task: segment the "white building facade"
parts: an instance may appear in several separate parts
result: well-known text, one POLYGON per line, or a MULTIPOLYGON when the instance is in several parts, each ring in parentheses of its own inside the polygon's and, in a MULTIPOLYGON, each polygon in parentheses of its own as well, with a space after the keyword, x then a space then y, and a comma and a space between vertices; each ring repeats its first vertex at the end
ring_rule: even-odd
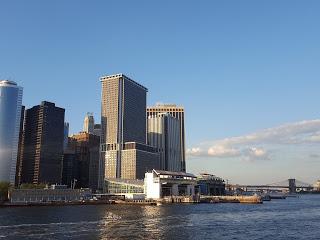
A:
POLYGON ((156 200, 168 197, 195 197, 196 193, 195 192, 195 188, 197 184, 197 178, 192 174, 187 173, 183 172, 174 172, 159 170, 152 170, 152 172, 147 172, 145 175, 144 183, 146 199, 152 199, 156 200))

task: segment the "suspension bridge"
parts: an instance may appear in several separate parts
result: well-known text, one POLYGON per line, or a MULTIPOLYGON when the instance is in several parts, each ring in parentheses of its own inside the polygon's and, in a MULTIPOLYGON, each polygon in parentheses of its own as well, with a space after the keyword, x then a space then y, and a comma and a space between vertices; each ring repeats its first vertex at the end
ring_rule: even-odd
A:
POLYGON ((309 191, 313 189, 313 188, 312 184, 306 183, 302 181, 295 179, 289 179, 287 180, 286 180, 274 183, 263 185, 229 185, 229 188, 234 189, 243 189, 244 191, 257 190, 286 190, 291 193, 296 193, 298 189, 300 192, 301 190, 305 191, 309 191))

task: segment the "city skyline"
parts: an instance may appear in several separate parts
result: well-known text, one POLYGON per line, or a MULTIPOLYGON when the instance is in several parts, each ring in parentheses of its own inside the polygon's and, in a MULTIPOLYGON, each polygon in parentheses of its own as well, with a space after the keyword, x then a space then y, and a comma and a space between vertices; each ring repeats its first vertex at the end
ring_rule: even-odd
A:
POLYGON ((86 112, 93 112, 96 120, 100 119, 100 88, 99 77, 107 73, 124 72, 150 89, 148 107, 158 102, 175 103, 186 108, 186 145, 189 154, 187 158, 187 171, 197 173, 205 170, 235 182, 246 183, 252 182, 267 183, 294 177, 311 183, 320 177, 316 170, 320 167, 318 91, 320 84, 318 80, 319 72, 319 34, 316 30, 320 20, 317 11, 320 4, 312 0, 309 5, 288 1, 278 3, 274 1, 259 6, 252 1, 231 4, 206 2, 193 8, 187 3, 181 7, 176 3, 153 6, 146 4, 142 11, 139 4, 101 3, 94 5, 67 3, 61 8, 55 3, 42 4, 36 1, 32 3, 3 3, 5 10, 0 25, 5 35, 0 41, 0 50, 2 54, 0 79, 11 78, 24 88, 23 104, 29 108, 44 100, 55 102, 59 106, 66 108, 66 121, 70 122, 71 134, 82 130, 83 118, 86 112), (117 12, 113 9, 123 9, 125 18, 111 24, 107 20, 114 19, 117 12), (127 32, 127 39, 115 37, 122 32, 127 32), (157 7, 164 12, 166 17, 153 10, 157 7), (110 9, 107 15, 103 14, 106 9, 110 9), (143 21, 147 16, 151 21, 143 21), (144 29, 150 29, 147 35, 144 29), (126 53, 127 59, 121 57, 126 53), (21 38, 20 33, 27 37, 21 38))

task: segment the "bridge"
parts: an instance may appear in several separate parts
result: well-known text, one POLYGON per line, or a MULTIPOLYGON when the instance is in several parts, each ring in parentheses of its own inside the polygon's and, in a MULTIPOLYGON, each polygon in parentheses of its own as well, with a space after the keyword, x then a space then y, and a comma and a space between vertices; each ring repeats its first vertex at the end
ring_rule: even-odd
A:
POLYGON ((242 189, 246 191, 253 190, 288 190, 289 193, 296 193, 298 189, 299 190, 309 191, 313 189, 313 188, 312 184, 307 183, 300 181, 296 179, 289 179, 284 181, 263 185, 232 185, 226 186, 232 189, 242 189))

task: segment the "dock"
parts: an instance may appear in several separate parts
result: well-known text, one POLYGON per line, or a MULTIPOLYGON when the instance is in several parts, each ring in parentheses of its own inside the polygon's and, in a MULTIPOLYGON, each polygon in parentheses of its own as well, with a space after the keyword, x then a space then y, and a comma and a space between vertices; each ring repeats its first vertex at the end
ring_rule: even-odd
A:
POLYGON ((200 198, 200 202, 203 203, 234 203, 253 204, 262 204, 263 202, 262 198, 259 196, 201 196, 200 198))

